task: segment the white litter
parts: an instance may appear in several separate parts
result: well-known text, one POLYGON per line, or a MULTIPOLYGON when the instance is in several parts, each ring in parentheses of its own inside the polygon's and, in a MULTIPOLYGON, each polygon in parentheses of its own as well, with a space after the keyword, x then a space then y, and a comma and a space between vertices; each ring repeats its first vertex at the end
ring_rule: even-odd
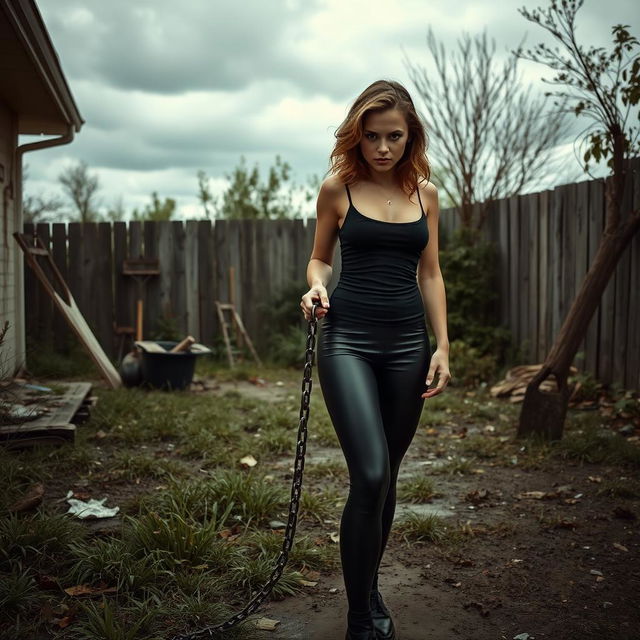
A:
POLYGON ((72 497, 73 491, 69 490, 65 500, 71 505, 67 513, 74 515, 82 519, 93 518, 107 518, 114 517, 120 511, 118 506, 110 508, 103 505, 107 499, 106 497, 100 500, 92 499, 86 502, 72 497))

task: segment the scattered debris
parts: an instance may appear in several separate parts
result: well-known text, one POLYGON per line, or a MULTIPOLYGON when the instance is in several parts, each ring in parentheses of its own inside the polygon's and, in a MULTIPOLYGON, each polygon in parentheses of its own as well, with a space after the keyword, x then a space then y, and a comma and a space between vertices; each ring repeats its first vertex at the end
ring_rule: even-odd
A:
POLYGON ((29 510, 37 506, 42 502, 44 493, 44 486, 42 483, 38 483, 30 488, 28 492, 24 496, 9 507, 9 512, 20 512, 29 510))
POLYGON ((262 617, 256 621, 256 628, 263 630, 274 631, 281 621, 266 617, 262 617))
POLYGON ((110 518, 115 516, 119 510, 118 506, 111 508, 103 506, 107 499, 106 497, 100 500, 91 499, 87 502, 71 497, 75 494, 70 489, 66 497, 66 501, 71 505, 67 513, 75 515, 81 519, 94 518, 110 518))

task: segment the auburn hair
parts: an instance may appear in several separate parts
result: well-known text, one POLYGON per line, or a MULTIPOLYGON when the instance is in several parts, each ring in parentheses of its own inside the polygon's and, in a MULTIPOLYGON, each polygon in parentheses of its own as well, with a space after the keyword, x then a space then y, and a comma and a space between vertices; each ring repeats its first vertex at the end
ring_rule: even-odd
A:
POLYGON ((349 184, 368 177, 371 170, 364 159, 360 148, 360 144, 364 129, 364 121, 367 114, 395 108, 399 110, 405 118, 408 126, 408 139, 403 156, 394 168, 402 189, 408 194, 415 190, 421 177, 429 180, 431 172, 430 165, 426 155, 428 139, 424 123, 415 108, 413 101, 404 86, 395 81, 382 79, 373 82, 355 99, 346 117, 335 132, 336 143, 330 156, 330 172, 337 175, 343 183, 349 184))

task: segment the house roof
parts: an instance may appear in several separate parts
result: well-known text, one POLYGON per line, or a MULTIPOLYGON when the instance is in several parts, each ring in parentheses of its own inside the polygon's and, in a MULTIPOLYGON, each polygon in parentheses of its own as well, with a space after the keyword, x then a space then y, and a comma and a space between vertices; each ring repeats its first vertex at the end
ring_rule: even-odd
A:
POLYGON ((18 134, 64 134, 72 124, 78 132, 84 122, 79 112, 63 73, 58 57, 34 0, 0 0, 0 99, 18 116, 18 134))

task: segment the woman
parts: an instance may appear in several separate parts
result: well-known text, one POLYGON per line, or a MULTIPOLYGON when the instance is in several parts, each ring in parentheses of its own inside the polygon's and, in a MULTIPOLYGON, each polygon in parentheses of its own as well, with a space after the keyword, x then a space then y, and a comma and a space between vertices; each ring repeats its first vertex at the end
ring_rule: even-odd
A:
POLYGON ((302 296, 301 305, 305 318, 310 321, 313 302, 320 301, 315 316, 322 321, 318 339, 317 366, 321 389, 349 469, 350 489, 340 523, 340 553, 348 604, 346 640, 395 639, 394 624, 378 590, 378 570, 394 517, 399 466, 415 433, 425 400, 442 392, 450 380, 445 289, 438 259, 438 199, 436 187, 429 182, 430 168, 425 154, 427 141, 425 130, 407 90, 398 82, 381 80, 370 85, 355 101, 335 134, 336 143, 331 156, 331 175, 322 183, 317 200, 317 221, 313 249, 306 273, 310 290, 302 296), (332 260, 337 236, 340 240, 342 261, 340 280, 329 299, 326 288, 332 276, 332 260), (438 346, 432 354, 425 320, 425 308, 438 346), (427 389, 437 375, 437 387, 427 389))

